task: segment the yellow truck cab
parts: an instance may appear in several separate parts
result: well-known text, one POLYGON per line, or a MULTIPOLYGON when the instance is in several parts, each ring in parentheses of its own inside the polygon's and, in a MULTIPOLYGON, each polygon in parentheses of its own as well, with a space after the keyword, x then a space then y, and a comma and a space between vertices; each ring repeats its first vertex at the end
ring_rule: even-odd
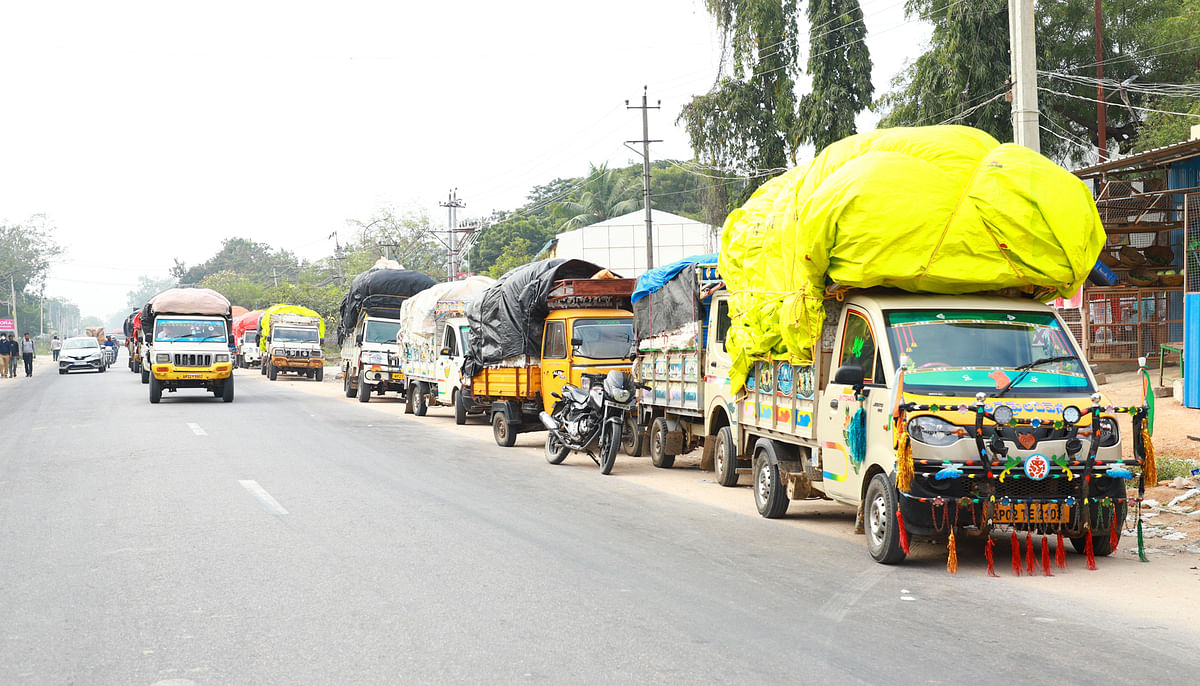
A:
POLYGON ((867 290, 827 304, 826 329, 810 366, 779 358, 756 361, 737 399, 736 443, 739 462, 752 471, 755 502, 763 517, 782 517, 791 499, 828 498, 857 508, 871 555, 882 564, 900 562, 908 552, 899 528, 918 536, 985 535, 997 529, 1066 536, 1079 553, 1092 546, 1096 555, 1109 555, 1123 527, 1128 466, 1140 466, 1142 408, 1114 408, 1096 389, 1095 379, 1070 331, 1051 307, 1030 300, 993 296, 941 296, 867 290), (1136 461, 1122 461, 1122 437, 1114 415, 1119 412, 1134 414, 1136 461))

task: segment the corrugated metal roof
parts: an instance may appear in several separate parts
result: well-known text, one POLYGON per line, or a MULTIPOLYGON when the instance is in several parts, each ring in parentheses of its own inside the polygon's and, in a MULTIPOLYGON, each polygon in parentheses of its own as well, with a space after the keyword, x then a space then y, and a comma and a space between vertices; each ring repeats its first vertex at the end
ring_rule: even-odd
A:
POLYGON ((1194 139, 1184 142, 1168 145, 1076 170, 1072 172, 1081 178, 1086 178, 1113 171, 1132 171, 1164 167, 1177 162, 1200 156, 1200 139, 1194 139))

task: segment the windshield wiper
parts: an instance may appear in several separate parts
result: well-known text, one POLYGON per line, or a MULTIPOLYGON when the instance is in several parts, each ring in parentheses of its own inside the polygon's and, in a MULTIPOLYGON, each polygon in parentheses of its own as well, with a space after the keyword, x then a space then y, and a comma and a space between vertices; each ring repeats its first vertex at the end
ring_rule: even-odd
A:
POLYGON ((1001 397, 1022 380, 1036 367, 1045 364, 1062 361, 1077 359, 1076 355, 1059 355, 1061 356, 1045 357, 1015 368, 1014 370, 1021 372, 1007 384, 992 395, 992 397, 1001 397))

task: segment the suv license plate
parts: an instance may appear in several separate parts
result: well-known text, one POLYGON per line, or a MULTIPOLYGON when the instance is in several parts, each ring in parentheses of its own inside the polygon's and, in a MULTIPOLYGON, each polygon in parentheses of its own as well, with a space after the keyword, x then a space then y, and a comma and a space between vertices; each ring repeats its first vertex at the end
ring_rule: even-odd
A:
POLYGON ((1031 503, 997 504, 993 519, 996 524, 1066 524, 1070 522, 1070 506, 1062 503, 1040 502, 1031 503))

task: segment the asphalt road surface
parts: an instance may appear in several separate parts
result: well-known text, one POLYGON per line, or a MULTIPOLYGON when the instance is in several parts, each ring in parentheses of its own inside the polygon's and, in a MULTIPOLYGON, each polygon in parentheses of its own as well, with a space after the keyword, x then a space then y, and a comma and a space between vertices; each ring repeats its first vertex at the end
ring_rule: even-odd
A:
POLYGON ((710 507, 583 469, 554 468, 535 456, 456 431, 452 422, 389 417, 351 400, 308 395, 239 371, 236 402, 226 405, 197 390, 169 394, 156 406, 122 360, 105 374, 56 375, 43 357, 35 379, 0 380, 0 552, 0 684, 299 684, 550 683, 554 684, 1043 683, 1192 682, 1196 632, 1112 612, 1103 596, 1080 602, 927 566, 884 567, 871 562, 862 545, 710 507))

